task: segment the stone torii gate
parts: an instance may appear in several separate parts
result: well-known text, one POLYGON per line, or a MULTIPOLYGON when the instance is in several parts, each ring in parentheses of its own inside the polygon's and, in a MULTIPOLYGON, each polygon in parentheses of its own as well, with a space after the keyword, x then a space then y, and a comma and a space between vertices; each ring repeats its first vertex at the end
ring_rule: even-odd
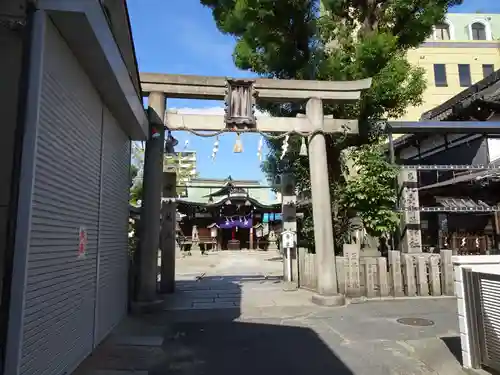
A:
MULTIPOLYGON (((156 300, 157 264, 157 253, 159 237, 159 221, 161 205, 164 142, 165 138, 164 125, 171 131, 223 131, 241 133, 263 132, 268 133, 298 133, 309 138, 308 147, 313 211, 314 233, 316 248, 318 282, 317 293, 313 298, 313 302, 324 305, 338 305, 344 303, 344 298, 338 291, 327 162, 324 133, 358 133, 358 121, 350 119, 336 119, 324 116, 323 103, 345 103, 359 101, 362 91, 370 87, 371 79, 335 82, 302 80, 254 79, 232 79, 221 77, 143 73, 140 77, 144 95, 148 95, 148 113, 155 137, 150 137, 146 145, 144 176, 144 191, 139 252, 139 273, 136 298, 140 302, 151 302, 156 300), (166 112, 166 98, 225 100, 226 110, 225 115, 178 114, 166 112), (255 117, 255 101, 288 102, 306 102, 306 116, 293 118, 255 117)), ((168 254, 162 254, 162 262, 172 263, 161 268, 169 271, 164 282, 165 289, 173 291, 175 272, 175 240, 172 234, 168 254)))

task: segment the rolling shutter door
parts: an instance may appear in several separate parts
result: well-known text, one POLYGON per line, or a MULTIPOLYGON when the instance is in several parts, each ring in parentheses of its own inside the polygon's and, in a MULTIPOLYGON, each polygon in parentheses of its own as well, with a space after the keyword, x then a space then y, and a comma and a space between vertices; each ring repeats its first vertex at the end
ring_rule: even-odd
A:
POLYGON ((100 98, 68 47, 53 25, 48 21, 46 31, 40 114, 36 156, 36 171, 34 180, 24 313, 21 353, 20 375, 48 375, 61 374, 72 368, 90 353, 93 347, 96 273, 96 263, 99 205, 102 108, 100 98), (82 230, 87 234, 86 256, 79 256, 79 236, 82 230))
POLYGON ((98 278, 96 320, 97 324, 96 333, 96 344, 101 341, 126 313, 128 296, 128 215, 129 187, 130 141, 109 112, 104 110, 102 195, 100 207, 98 257, 98 278))
POLYGON ((481 320, 482 320, 484 343, 482 356, 483 364, 497 371, 500 371, 500 275, 480 273, 481 307, 481 320))

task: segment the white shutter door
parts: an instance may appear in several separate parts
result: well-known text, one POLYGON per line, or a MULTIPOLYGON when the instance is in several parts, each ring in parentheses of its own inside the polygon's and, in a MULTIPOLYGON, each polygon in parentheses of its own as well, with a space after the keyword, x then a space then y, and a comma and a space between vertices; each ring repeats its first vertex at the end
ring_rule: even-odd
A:
POLYGON ((96 319, 97 324, 95 345, 102 340, 127 312, 128 288, 128 239, 129 195, 130 181, 129 176, 130 154, 130 141, 109 112, 104 110, 102 195, 100 206, 98 258, 97 314, 96 319))
POLYGON ((54 26, 48 21, 45 41, 44 66, 36 157, 36 172, 34 181, 27 272, 27 279, 21 349, 20 375, 58 375, 70 370, 91 352, 93 345, 97 243, 99 204, 102 107, 100 98, 74 56, 54 26), (79 241, 80 227, 87 235, 86 256, 79 256, 79 241))
POLYGON ((481 273, 480 275, 481 305, 482 321, 484 329, 483 336, 484 337, 483 364, 497 371, 500 371, 500 275, 485 274, 481 273))

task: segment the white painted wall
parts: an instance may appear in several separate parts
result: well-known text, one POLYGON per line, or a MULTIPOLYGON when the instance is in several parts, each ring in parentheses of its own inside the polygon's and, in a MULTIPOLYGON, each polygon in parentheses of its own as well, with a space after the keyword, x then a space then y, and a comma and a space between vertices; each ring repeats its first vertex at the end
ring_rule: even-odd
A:
POLYGON ((454 274, 455 294, 457 298, 458 317, 462 352, 463 364, 464 368, 472 368, 471 350, 470 343, 470 332, 467 319, 467 311, 464 296, 463 273, 463 268, 468 268, 478 272, 482 272, 500 274, 500 255, 481 255, 479 256, 453 256, 452 261, 454 268, 454 274))
POLYGON ((487 141, 488 146, 489 160, 490 163, 495 162, 495 161, 500 159, 500 138, 489 138, 487 141))

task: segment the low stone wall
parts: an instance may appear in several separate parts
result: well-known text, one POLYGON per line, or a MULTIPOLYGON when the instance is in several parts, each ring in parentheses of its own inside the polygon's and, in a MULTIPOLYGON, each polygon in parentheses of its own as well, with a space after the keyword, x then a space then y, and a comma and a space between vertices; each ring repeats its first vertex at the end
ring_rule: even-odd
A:
MULTIPOLYGON (((357 245, 345 245, 343 256, 336 257, 337 272, 339 292, 349 297, 386 297, 390 296, 399 297, 454 295, 453 265, 451 260, 452 250, 442 250, 440 254, 405 254, 398 251, 389 251, 388 257, 361 256, 361 252, 357 245)), ((315 254, 308 253, 306 249, 298 249, 296 279, 299 287, 311 290, 316 290, 317 283, 315 254)))
MULTIPOLYGON (((483 302, 479 296, 481 296, 481 279, 477 280, 477 283, 471 280, 464 279, 464 270, 467 269, 475 273, 477 277, 483 277, 484 274, 494 275, 498 275, 500 271, 500 255, 470 255, 466 256, 453 256, 452 260, 454 267, 455 293, 457 297, 457 309, 460 333, 463 365, 466 368, 480 368, 482 360, 481 345, 478 340, 485 335, 484 328, 488 326, 491 327, 498 327, 498 321, 486 325, 482 320, 481 313, 484 309, 483 302)), ((495 309, 496 314, 488 316, 497 316, 500 309, 498 304, 492 303, 488 307, 495 309)), ((490 357, 496 361, 496 366, 500 366, 497 355, 490 357)))

